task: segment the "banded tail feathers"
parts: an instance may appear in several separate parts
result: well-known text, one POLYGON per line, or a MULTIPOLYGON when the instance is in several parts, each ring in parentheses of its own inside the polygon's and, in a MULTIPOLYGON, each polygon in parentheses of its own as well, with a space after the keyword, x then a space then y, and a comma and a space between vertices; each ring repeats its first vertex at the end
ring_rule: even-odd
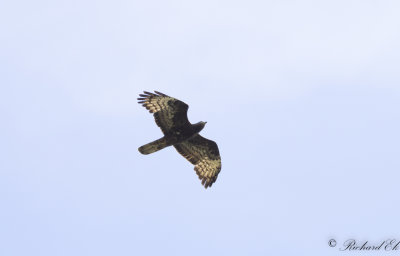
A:
POLYGON ((163 137, 159 139, 144 145, 138 148, 139 152, 145 155, 153 153, 158 151, 168 146, 170 146, 173 144, 169 144, 166 139, 167 138, 163 137))

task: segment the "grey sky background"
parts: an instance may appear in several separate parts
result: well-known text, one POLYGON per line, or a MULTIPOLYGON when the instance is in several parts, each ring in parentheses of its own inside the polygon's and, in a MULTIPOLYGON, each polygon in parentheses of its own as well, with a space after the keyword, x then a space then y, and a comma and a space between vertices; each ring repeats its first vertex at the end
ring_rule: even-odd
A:
MULTIPOLYGON (((399 207, 400 81, 400 1, 112 1, 5 1, 0 4, 0 113, 1 117, 0 170, 0 255, 314 255, 371 254, 367 252, 340 252, 341 243, 351 238, 376 244, 389 238, 400 239, 399 207), (171 147, 146 157, 136 151, 139 146, 161 137, 161 132, 145 109, 136 103, 137 95, 144 90, 157 90, 182 100, 190 105, 189 121, 208 121, 201 135, 218 142, 222 158, 222 171, 212 188, 204 190, 191 165, 171 147), (328 240, 337 239, 337 248, 328 247, 328 240)), ((376 251, 373 255, 395 255, 400 252, 376 251)))

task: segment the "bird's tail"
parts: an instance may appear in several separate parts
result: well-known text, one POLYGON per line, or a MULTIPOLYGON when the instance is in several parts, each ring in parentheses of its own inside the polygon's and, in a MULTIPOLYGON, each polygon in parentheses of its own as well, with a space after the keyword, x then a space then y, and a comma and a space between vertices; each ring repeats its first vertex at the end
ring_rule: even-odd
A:
POLYGON ((153 153, 162 149, 172 144, 168 143, 165 137, 159 139, 144 145, 138 148, 139 152, 146 155, 149 154, 153 153))

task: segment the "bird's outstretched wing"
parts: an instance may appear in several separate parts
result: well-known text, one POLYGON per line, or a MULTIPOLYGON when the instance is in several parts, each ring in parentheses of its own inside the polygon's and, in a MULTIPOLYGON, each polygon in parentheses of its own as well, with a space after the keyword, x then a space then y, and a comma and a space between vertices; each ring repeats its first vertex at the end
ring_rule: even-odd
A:
POLYGON ((188 105, 186 103, 157 91, 154 93, 144 91, 144 94, 140 94, 138 99, 138 103, 141 104, 152 113, 154 113, 155 122, 156 122, 163 132, 165 134, 178 127, 190 125, 187 116, 188 105))
POLYGON ((205 187, 211 187, 216 180, 221 169, 221 160, 217 144, 213 141, 205 138, 197 134, 193 137, 181 143, 174 145, 177 151, 189 161, 195 165, 194 169, 205 187))

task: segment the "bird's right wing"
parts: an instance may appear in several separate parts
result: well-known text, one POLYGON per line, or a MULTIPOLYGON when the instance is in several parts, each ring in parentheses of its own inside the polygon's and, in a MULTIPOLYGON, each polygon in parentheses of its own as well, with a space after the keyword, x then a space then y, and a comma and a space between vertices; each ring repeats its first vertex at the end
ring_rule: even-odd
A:
POLYGON ((156 122, 163 132, 165 134, 177 127, 186 126, 190 125, 187 116, 188 105, 185 103, 179 100, 159 92, 155 91, 155 93, 148 92, 144 91, 144 94, 140 94, 138 99, 138 103, 143 105, 150 113, 154 113, 155 122, 156 122))

